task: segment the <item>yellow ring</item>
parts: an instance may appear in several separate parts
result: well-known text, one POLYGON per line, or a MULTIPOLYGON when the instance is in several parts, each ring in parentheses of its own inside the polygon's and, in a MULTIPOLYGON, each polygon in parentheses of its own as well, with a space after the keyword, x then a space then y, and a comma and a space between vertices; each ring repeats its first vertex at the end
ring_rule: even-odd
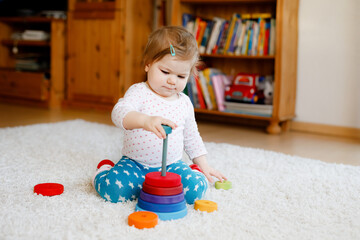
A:
POLYGON ((209 200, 196 200, 194 205, 194 209, 197 210, 209 212, 209 213, 217 210, 218 208, 217 203, 214 202, 209 200))

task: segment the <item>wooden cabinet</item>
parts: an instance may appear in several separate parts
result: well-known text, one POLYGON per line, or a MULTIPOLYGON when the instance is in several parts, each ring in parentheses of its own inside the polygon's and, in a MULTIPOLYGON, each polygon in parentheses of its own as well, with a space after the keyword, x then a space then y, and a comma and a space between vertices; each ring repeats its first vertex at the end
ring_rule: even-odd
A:
POLYGON ((152 27, 152 0, 83 1, 69 0, 68 25, 67 70, 67 96, 66 105, 107 109, 112 108, 117 101, 133 83, 145 80, 145 73, 142 64, 142 54, 152 27))
POLYGON ((214 17, 221 17, 229 20, 234 13, 244 14, 253 13, 271 13, 276 19, 276 44, 274 56, 245 56, 215 55, 202 55, 203 60, 212 66, 221 69, 225 74, 233 75, 239 72, 246 72, 257 73, 265 75, 269 74, 274 75, 274 87, 273 110, 271 117, 264 117, 252 115, 229 113, 225 112, 196 109, 197 114, 207 118, 221 117, 223 119, 244 119, 249 122, 255 119, 268 123, 267 128, 267 132, 272 133, 280 133, 282 129, 286 129, 290 120, 294 117, 295 113, 297 54, 298 14, 298 0, 212 0, 208 1, 202 0, 174 0, 172 8, 172 24, 177 25, 181 25, 181 18, 183 13, 189 13, 207 19, 211 19, 214 17))
POLYGON ((0 17, 0 100, 4 102, 15 102, 47 107, 60 107, 62 101, 64 97, 65 69, 65 20, 39 17, 0 17), (23 34, 27 30, 43 31, 48 37, 38 40, 25 40, 23 34))

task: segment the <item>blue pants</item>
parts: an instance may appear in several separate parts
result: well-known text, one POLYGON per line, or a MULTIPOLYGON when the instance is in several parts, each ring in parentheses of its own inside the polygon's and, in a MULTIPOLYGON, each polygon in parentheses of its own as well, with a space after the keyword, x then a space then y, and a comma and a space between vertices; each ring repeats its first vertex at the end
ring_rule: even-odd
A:
MULTIPOLYGON (((113 168, 98 173, 94 180, 94 185, 96 190, 101 197, 107 200, 115 203, 118 202, 123 202, 127 200, 134 200, 139 197, 146 174, 150 172, 161 171, 161 168, 152 168, 144 166, 125 156, 123 156, 117 164, 113 168)), ((201 173, 197 171, 193 171, 186 163, 181 160, 167 166, 167 172, 172 172, 180 175, 186 202, 189 204, 193 204, 195 200, 202 199, 208 187, 208 184, 205 176, 201 173)))

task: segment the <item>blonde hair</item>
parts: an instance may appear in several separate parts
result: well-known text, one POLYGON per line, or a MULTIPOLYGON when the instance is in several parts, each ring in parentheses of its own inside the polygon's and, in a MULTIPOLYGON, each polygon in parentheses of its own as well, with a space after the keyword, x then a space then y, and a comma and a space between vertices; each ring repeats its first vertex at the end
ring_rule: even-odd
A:
POLYGON ((197 43, 193 35, 184 28, 179 26, 166 26, 156 30, 150 34, 144 53, 143 59, 143 63, 146 67, 146 65, 151 64, 160 60, 168 54, 171 54, 170 45, 172 45, 175 51, 175 57, 179 59, 184 61, 191 60, 193 61, 192 67, 189 75, 197 75, 197 67, 200 63, 199 58, 199 52, 197 43))

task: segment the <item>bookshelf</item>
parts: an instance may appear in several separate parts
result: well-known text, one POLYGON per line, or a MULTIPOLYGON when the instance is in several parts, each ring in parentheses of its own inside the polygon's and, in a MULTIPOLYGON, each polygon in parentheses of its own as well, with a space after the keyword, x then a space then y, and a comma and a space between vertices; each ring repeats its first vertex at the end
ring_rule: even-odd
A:
POLYGON ((226 74, 234 76, 240 72, 253 73, 257 73, 261 75, 274 75, 273 110, 271 116, 259 116, 247 114, 241 114, 202 109, 195 109, 196 113, 207 119, 212 119, 215 117, 224 120, 250 122, 254 120, 266 123, 266 132, 273 134, 277 134, 287 129, 288 123, 295 115, 296 80, 297 58, 298 10, 298 0, 190 0, 174 0, 172 6, 172 25, 182 25, 182 14, 187 13, 205 19, 211 19, 218 17, 230 20, 234 13, 245 14, 269 13, 275 18, 276 26, 276 31, 275 54, 264 56, 230 55, 222 54, 202 54, 201 56, 206 65, 219 69, 226 74))
POLYGON ((60 107, 64 96, 65 68, 65 21, 61 19, 48 18, 42 17, 0 17, 0 100, 4 102, 17 103, 45 107, 60 107), (39 30, 49 34, 49 39, 41 40, 25 40, 19 37, 27 30, 39 30), (39 62, 41 58, 41 65, 39 62))
POLYGON ((67 85, 66 99, 64 105, 70 107, 90 108, 101 109, 111 109, 118 100, 133 83, 145 80, 145 73, 142 63, 142 53, 145 47, 148 36, 152 29, 152 0, 69 0, 68 22, 67 73, 66 81, 67 85))

